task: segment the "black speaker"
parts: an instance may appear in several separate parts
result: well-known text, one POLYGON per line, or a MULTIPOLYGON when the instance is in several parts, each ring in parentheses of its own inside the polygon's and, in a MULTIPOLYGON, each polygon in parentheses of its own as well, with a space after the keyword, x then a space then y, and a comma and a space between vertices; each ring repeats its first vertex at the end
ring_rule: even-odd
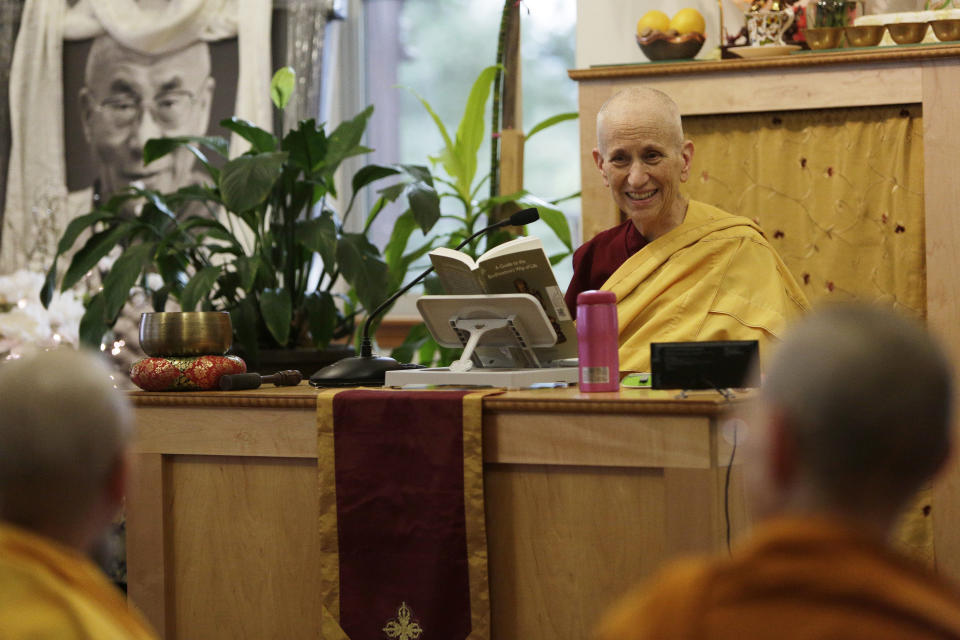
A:
POLYGON ((753 363, 757 359, 759 352, 758 340, 748 341, 678 342, 668 343, 650 343, 651 359, 652 389, 709 389, 740 388, 745 386, 753 363))

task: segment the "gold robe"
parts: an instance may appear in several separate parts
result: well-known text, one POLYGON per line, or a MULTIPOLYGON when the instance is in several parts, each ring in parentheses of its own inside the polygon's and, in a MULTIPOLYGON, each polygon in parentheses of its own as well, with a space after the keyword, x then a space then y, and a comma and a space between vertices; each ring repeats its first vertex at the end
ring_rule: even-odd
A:
POLYGON ((733 215, 701 202, 690 201, 682 224, 644 247, 621 265, 602 288, 616 293, 620 339, 620 369, 625 370, 650 371, 649 344, 655 342, 727 340, 759 340, 761 357, 765 359, 771 339, 780 338, 785 328, 810 306, 803 291, 772 246, 767 242, 758 226, 748 218, 733 215))
POLYGON ((139 614, 130 608, 122 594, 90 561, 77 551, 8 524, 0 524, 0 638, 7 640, 45 639, 70 640, 155 640, 156 636, 139 614))
POLYGON ((759 526, 748 543, 730 558, 685 560, 666 568, 648 584, 622 600, 605 616, 594 638, 598 640, 709 640, 841 638, 845 640, 905 640, 960 639, 960 596, 956 588, 925 568, 852 527, 834 520, 814 518, 781 518, 759 526))

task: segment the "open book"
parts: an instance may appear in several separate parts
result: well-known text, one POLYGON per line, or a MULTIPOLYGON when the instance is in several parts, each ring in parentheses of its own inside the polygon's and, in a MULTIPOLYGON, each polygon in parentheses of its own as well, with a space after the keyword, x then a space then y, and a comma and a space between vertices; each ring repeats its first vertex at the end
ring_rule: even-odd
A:
POLYGON ((430 258, 442 285, 447 295, 468 295, 528 293, 540 302, 557 335, 557 345, 551 348, 537 350, 544 362, 577 356, 576 329, 540 239, 534 236, 525 236, 507 242, 490 249, 475 261, 465 253, 448 248, 438 248, 429 252, 430 258))

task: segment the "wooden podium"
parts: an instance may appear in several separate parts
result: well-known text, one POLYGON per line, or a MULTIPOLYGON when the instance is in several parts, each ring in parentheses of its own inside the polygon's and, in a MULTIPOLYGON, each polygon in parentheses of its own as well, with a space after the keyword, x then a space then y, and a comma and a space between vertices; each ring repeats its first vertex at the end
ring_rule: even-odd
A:
MULTIPOLYGON (((683 399, 668 391, 624 390, 615 393, 579 394, 574 388, 508 392, 483 400, 484 473, 493 640, 579 640, 588 636, 599 614, 617 596, 673 556, 689 551, 725 552, 724 479, 731 446, 719 433, 726 402, 715 392, 697 392, 683 399)), ((132 393, 139 428, 134 485, 126 507, 129 595, 165 639, 279 638, 295 640, 318 637, 317 468, 316 390, 304 384, 294 388, 265 388, 246 392, 132 393)), ((734 536, 748 525, 737 471, 733 471, 730 492, 731 529, 734 536)))

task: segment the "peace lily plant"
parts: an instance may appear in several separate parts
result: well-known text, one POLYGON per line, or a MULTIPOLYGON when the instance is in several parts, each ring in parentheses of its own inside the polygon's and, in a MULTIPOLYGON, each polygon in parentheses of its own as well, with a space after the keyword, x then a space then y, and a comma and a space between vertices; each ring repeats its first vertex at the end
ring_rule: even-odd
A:
MULTIPOLYGON (((345 159, 371 151, 360 143, 374 107, 369 107, 354 118, 340 124, 329 134, 311 118, 279 137, 241 118, 224 119, 220 124, 249 142, 251 149, 217 167, 205 154, 227 155, 227 140, 214 137, 181 137, 149 140, 144 147, 144 163, 149 163, 183 145, 195 155, 209 179, 208 183, 187 186, 168 194, 133 187, 92 212, 73 220, 64 232, 40 295, 44 305, 49 305, 58 282, 61 291, 69 290, 111 252, 120 254, 103 277, 103 289, 89 299, 80 326, 81 342, 98 347, 137 285, 147 291, 155 310, 163 310, 171 298, 184 310, 223 310, 230 311, 236 343, 256 363, 261 348, 325 347, 330 341, 350 337, 357 316, 381 303, 415 257, 404 257, 405 243, 388 262, 365 234, 386 203, 406 195, 410 214, 426 234, 440 216, 435 194, 423 190, 432 186, 429 172, 423 167, 365 166, 351 178, 352 194, 341 216, 328 206, 328 198, 338 196, 333 176, 345 159), (399 173, 409 178, 380 196, 360 232, 350 232, 345 225, 363 188, 381 179, 399 173), (131 199, 143 199, 138 216, 130 217, 122 212, 122 204, 131 199), (58 261, 82 239, 61 278, 58 261), (201 213, 186 213, 187 204, 201 203, 201 213)), ((278 70, 271 83, 271 97, 278 110, 286 108, 295 86, 292 68, 278 70)))
MULTIPOLYGON (((355 332, 357 321, 400 287, 411 267, 435 246, 453 246, 482 226, 497 207, 513 203, 522 208, 534 206, 567 248, 555 261, 570 253, 570 232, 563 214, 553 205, 524 192, 480 200, 478 194, 487 177, 477 180, 477 157, 484 133, 483 113, 496 68, 484 69, 474 84, 455 136, 450 135, 427 101, 421 99, 444 139, 444 148, 430 165, 367 165, 352 175, 350 200, 340 216, 327 201, 338 196, 333 176, 345 159, 371 151, 361 144, 372 106, 328 133, 311 118, 279 137, 236 116, 220 124, 250 143, 249 151, 229 159, 227 141, 217 137, 186 137, 152 139, 144 147, 144 163, 149 163, 183 145, 196 157, 210 181, 165 194, 132 186, 92 212, 73 220, 64 232, 41 291, 42 304, 49 305, 59 282, 60 291, 70 290, 106 256, 120 254, 102 277, 102 290, 88 299, 80 327, 80 342, 97 347, 118 318, 134 288, 144 290, 156 311, 164 310, 171 299, 183 310, 229 310, 235 334, 234 342, 255 365, 261 348, 325 347, 330 341, 347 339, 355 332), (383 253, 367 239, 367 232, 387 204, 404 198, 405 204, 383 253), (346 230, 361 190, 386 177, 395 182, 379 191, 359 233, 346 230), (136 217, 123 214, 123 204, 133 198, 143 202, 136 217), (430 234, 441 218, 454 221, 445 232, 430 234), (58 260, 73 253, 65 273, 59 274, 58 260), (220 168, 206 156, 211 152, 225 159, 220 168), (417 246, 409 248, 415 229, 423 235, 417 246)), ((281 111, 291 99, 295 80, 292 68, 279 69, 271 83, 271 99, 281 111)), ((436 348, 421 325, 409 337, 404 350, 420 349, 422 360, 434 360, 436 348)), ((535 126, 531 133, 576 114, 565 114, 535 126)), ((485 239, 490 247, 510 237, 498 234, 485 239)), ((475 242, 467 250, 476 256, 482 246, 475 242)), ((428 283, 428 293, 438 285, 428 283)))

